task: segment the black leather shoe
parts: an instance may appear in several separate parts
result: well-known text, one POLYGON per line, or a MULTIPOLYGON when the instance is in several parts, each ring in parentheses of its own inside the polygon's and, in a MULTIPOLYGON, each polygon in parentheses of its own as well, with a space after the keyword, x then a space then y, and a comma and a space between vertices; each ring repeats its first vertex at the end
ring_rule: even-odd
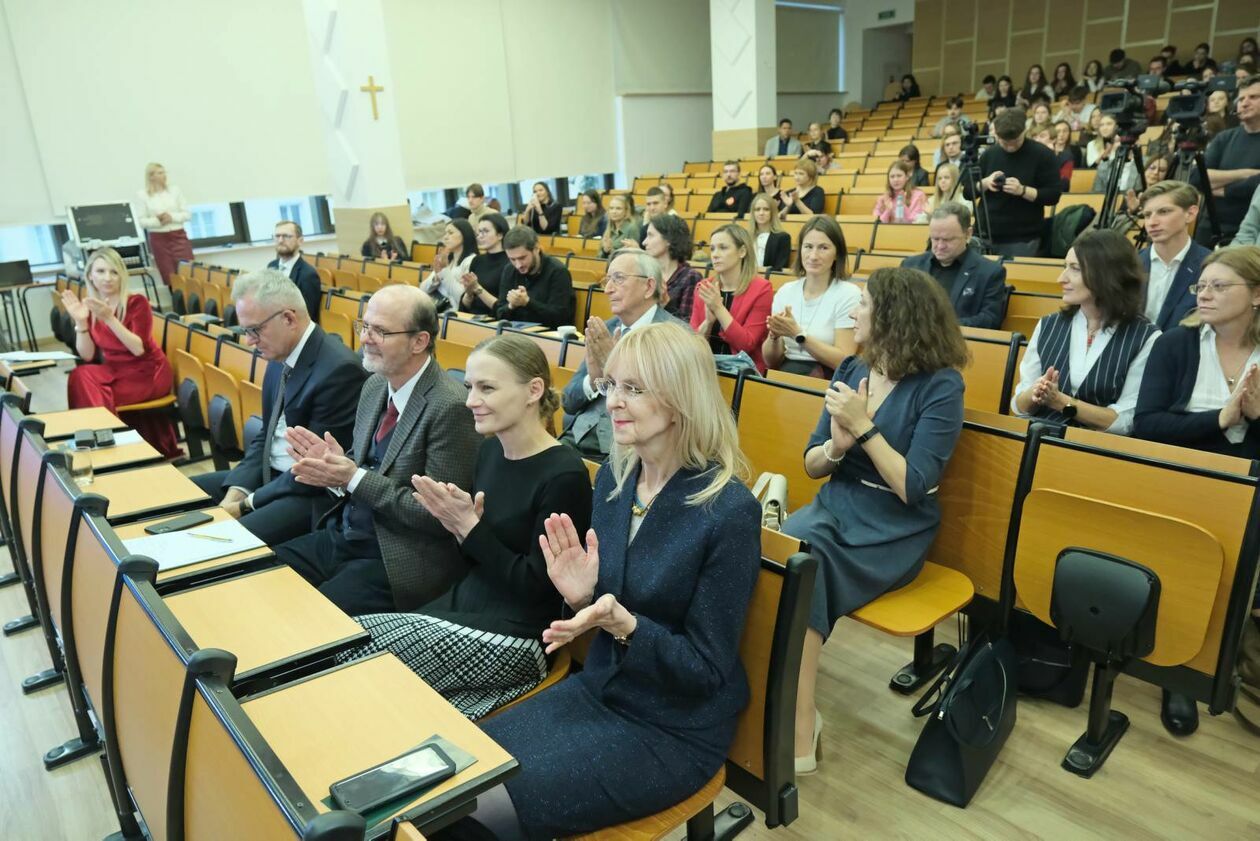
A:
POLYGON ((1168 732, 1176 736, 1188 736, 1196 731, 1199 723, 1197 703, 1187 696, 1171 692, 1165 689, 1162 694, 1161 715, 1161 721, 1168 732))

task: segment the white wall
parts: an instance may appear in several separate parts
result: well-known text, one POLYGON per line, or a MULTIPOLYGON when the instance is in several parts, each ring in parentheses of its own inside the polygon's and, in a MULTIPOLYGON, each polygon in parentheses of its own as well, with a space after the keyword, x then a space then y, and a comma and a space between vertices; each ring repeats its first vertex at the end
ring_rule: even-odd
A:
POLYGON ((25 92, 22 85, 16 57, 13 51, 5 9, 0 5, 0 114, 4 114, 3 127, 0 131, 0 226, 49 222, 54 215, 31 123, 25 92))
MULTIPOLYGON (((615 92, 620 95, 709 93, 712 89, 709 25, 709 3, 704 0, 638 0, 632 3, 616 0, 611 4, 613 35, 613 65, 615 92)), ((576 42, 569 57, 579 66, 584 57, 597 67, 597 56, 576 42)))
POLYGON ((179 0, 60 0, 50 3, 4 0, 4 8, 52 207, 60 213, 66 205, 132 198, 142 186, 145 163, 161 161, 193 203, 245 198, 323 193, 327 191, 325 159, 298 0, 217 0, 213 5, 179 0), (291 50, 280 47, 277 37, 291 32, 291 50))
POLYGON ((616 169, 629 179, 642 174, 679 172, 686 161, 707 161, 711 158, 713 122, 710 94, 691 94, 687 95, 646 95, 617 97, 619 146, 620 158, 616 169))
MULTIPOLYGON (((868 84, 869 68, 875 66, 863 47, 866 30, 904 24, 914 21, 915 0, 845 0, 845 87, 849 100, 873 107, 879 96, 871 99, 870 90, 881 91, 886 79, 880 79, 878 86, 868 84), (878 13, 888 10, 894 11, 894 18, 886 20, 878 20, 878 13)), ((912 71, 908 62, 903 74, 912 71)))

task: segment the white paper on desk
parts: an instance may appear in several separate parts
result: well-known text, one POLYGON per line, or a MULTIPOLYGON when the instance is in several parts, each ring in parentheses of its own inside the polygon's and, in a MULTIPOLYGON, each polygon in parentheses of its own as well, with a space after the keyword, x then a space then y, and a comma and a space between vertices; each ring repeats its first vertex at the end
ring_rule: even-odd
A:
POLYGON ((130 553, 146 556, 156 561, 160 570, 167 570, 262 547, 265 543, 234 520, 229 519, 191 529, 166 534, 152 535, 125 540, 124 545, 130 553), (197 534, 226 538, 231 542, 223 542, 198 538, 197 534))
MULTIPOLYGON (((138 444, 144 442, 138 431, 130 430, 114 432, 115 446, 122 446, 138 444)), ((84 449, 90 452, 105 452, 112 448, 89 447, 84 449)), ((77 450, 72 439, 66 442, 67 449, 77 450)))
POLYGON ((73 354, 61 351, 34 352, 26 351, 13 351, 0 353, 0 360, 11 362, 56 361, 71 361, 77 358, 73 354))

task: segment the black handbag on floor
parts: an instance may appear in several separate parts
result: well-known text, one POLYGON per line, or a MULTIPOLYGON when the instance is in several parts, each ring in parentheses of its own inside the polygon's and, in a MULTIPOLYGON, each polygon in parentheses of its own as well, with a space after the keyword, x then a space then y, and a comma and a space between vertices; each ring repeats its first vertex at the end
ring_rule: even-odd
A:
POLYGON ((1063 641, 1058 630, 1042 622, 1034 616, 1022 610, 1014 610, 1010 618, 1008 635, 1014 647, 1017 660, 1017 684, 1020 692, 1028 696, 1042 699, 1071 708, 1079 706, 1083 700, 1089 673, 1090 664, 1087 655, 1077 646, 1063 641))
POLYGON ((905 776, 908 785, 936 799, 964 808, 978 789, 1014 726, 1016 718, 1016 657, 1011 643, 1005 639, 991 641, 982 634, 970 640, 960 649, 953 662, 913 707, 915 717, 929 716, 910 757, 905 776))

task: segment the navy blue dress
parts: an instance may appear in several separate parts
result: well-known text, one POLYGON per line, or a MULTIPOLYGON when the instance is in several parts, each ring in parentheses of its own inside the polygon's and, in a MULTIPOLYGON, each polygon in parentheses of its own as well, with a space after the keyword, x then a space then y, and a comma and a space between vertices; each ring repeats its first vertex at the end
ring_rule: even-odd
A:
POLYGON ((632 544, 627 546, 636 473, 628 477, 622 494, 608 502, 614 484, 610 467, 603 467, 596 478, 592 524, 599 538, 600 565, 595 597, 610 592, 639 619, 629 647, 617 644, 605 630, 597 633, 582 672, 483 723, 485 731, 520 762, 521 771, 505 783, 522 825, 531 838, 550 838, 592 831, 659 812, 694 794, 718 771, 729 749, 738 716, 750 696, 738 649, 760 564, 760 508, 748 489, 734 479, 708 505, 686 506, 685 498, 708 484, 706 475, 684 469, 674 475, 648 510, 632 544))
MULTIPOLYGON (((941 521, 935 490, 962 430, 964 381, 956 369, 945 369, 907 376, 892 389, 872 418, 886 441, 907 460, 906 490, 908 502, 904 504, 888 487, 861 446, 852 447, 812 503, 792 514, 783 524, 783 531, 808 542, 819 562, 809 625, 826 639, 838 619, 887 592, 909 583, 918 574, 941 521)), ((854 355, 841 363, 832 381, 843 381, 855 390, 870 371, 866 364, 854 355)), ((824 408, 806 451, 830 438, 830 417, 824 408)))

